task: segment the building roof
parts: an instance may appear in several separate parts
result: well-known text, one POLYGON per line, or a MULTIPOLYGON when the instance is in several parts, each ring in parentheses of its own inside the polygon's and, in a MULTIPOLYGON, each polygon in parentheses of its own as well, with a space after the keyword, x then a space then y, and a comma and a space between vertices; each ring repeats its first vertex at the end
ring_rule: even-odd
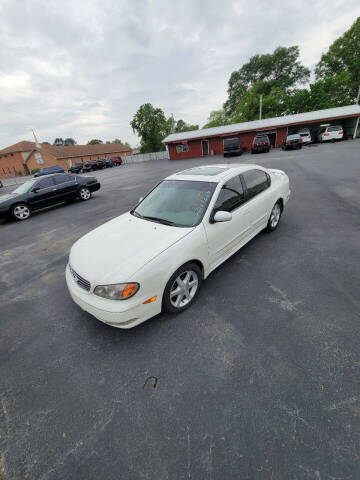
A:
POLYGON ((8 147, 2 150, 0 150, 0 154, 10 153, 23 152, 27 152, 33 150, 35 147, 35 142, 27 141, 21 141, 8 147))
POLYGON ((162 143, 168 143, 213 136, 223 135, 246 131, 274 128, 280 126, 287 126, 293 124, 312 122, 333 118, 338 118, 355 115, 360 115, 360 105, 355 104, 347 106, 302 113, 253 121, 215 127, 171 134, 164 139, 162 143))
POLYGON ((195 167, 175 173, 166 178, 167 181, 168 179, 175 180, 199 181, 210 182, 215 182, 217 183, 224 179, 231 178, 235 175, 242 173, 250 169, 256 168, 264 170, 264 167, 252 164, 237 164, 214 164, 195 167))
MULTIPOLYGON (((56 158, 67 158, 92 155, 101 155, 126 152, 131 152, 131 148, 118 143, 89 145, 59 146, 55 146, 43 143, 39 150, 52 155, 56 158)), ((30 151, 37 149, 35 142, 21 141, 0 151, 0 155, 7 153, 30 151)))

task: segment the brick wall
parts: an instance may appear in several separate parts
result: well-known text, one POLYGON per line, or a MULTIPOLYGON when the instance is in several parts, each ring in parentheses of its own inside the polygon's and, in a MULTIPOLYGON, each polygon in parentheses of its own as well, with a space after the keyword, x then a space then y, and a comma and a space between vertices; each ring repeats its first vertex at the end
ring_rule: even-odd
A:
POLYGON ((23 175, 27 173, 25 168, 23 164, 23 158, 20 152, 14 153, 0 154, 0 178, 13 177, 23 175))

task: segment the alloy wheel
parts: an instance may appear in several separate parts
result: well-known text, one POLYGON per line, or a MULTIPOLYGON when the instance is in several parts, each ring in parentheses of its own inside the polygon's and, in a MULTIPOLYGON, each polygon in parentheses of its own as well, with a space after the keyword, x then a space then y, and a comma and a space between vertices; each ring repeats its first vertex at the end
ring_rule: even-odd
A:
POLYGON ((179 275, 175 280, 170 290, 170 301, 173 307, 177 308, 181 308, 187 305, 195 296, 199 285, 199 281, 197 273, 192 270, 186 270, 179 275))
POLYGON ((13 211, 15 217, 20 220, 24 220, 28 218, 30 215, 30 209, 25 205, 19 205, 15 207, 13 211))
POLYGON ((270 220, 270 224, 272 228, 275 228, 279 222, 281 213, 281 209, 279 203, 276 203, 271 213, 270 220))
POLYGON ((91 194, 91 192, 86 188, 82 188, 80 191, 80 196, 82 200, 88 200, 90 198, 91 194))

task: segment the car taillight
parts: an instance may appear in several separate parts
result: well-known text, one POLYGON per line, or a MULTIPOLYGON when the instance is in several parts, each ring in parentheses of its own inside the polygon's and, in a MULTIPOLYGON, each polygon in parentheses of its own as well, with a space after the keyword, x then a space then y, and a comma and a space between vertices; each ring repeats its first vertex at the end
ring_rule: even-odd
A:
POLYGON ((342 134, 343 134, 343 131, 340 131, 337 133, 342 134))
POLYGON ((98 182, 98 179, 96 178, 93 180, 96 182, 98 182))
POLYGON ((324 133, 323 136, 329 136, 329 133, 324 133))
POLYGON ((291 141, 286 141, 286 145, 287 143, 289 146, 290 142, 291 141))

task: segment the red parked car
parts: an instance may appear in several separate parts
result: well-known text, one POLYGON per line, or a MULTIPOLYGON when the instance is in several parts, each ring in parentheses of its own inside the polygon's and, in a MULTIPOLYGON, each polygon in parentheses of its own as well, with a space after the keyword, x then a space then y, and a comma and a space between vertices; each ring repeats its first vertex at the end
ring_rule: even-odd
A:
POLYGON ((251 153, 265 152, 269 152, 271 147, 269 137, 265 134, 263 135, 259 135, 254 138, 252 146, 251 153))
POLYGON ((114 162, 114 166, 117 166, 122 165, 122 158, 119 156, 115 157, 113 157, 110 159, 114 162))

